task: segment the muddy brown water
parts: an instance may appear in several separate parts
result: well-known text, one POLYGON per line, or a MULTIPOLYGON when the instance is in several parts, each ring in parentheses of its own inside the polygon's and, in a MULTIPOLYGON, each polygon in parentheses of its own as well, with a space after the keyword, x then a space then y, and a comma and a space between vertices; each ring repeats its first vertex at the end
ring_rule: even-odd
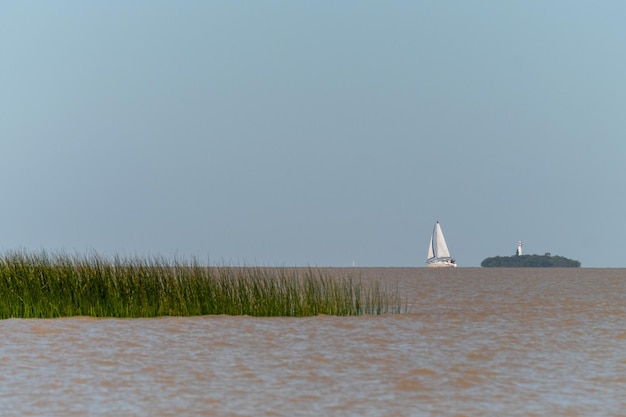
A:
POLYGON ((340 268, 329 270, 339 275, 355 274, 398 291, 409 313, 393 315, 348 317, 266 318, 218 316, 142 319, 98 319, 81 317, 60 319, 12 319, 0 321, 0 416, 13 416, 518 416, 626 416, 626 269, 518 269, 460 268, 453 270, 418 268, 340 268))

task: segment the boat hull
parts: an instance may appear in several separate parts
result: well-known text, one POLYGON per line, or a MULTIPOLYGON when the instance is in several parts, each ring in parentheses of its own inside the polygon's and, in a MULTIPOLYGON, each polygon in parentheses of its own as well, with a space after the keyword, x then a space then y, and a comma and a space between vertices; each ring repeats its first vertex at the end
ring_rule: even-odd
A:
POLYGON ((458 265, 454 262, 450 261, 435 261, 427 263, 428 268, 456 268, 457 266, 458 265))

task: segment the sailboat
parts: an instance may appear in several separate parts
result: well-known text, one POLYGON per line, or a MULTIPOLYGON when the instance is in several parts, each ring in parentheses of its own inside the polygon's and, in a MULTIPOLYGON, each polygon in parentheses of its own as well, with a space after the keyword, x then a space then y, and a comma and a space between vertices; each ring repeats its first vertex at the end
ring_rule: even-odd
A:
POLYGON ((430 240, 428 249, 427 262, 427 267, 458 267, 454 259, 452 259, 448 248, 439 222, 437 221, 434 227, 430 240))

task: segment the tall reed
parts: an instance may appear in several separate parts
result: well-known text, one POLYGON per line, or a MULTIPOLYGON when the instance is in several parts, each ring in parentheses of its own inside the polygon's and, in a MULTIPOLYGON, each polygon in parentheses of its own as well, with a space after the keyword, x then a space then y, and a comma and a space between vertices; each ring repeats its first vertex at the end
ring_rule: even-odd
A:
POLYGON ((160 257, 143 258, 122 258, 118 256, 110 259, 94 254, 86 256, 70 256, 65 254, 29 253, 21 251, 0 255, 0 318, 48 318, 74 316, 113 317, 139 317, 215 315, 219 314, 261 316, 309 316, 321 314, 344 316, 367 314, 400 313, 399 296, 382 290, 376 282, 364 286, 359 279, 352 277, 336 277, 313 268, 211 267, 201 266, 194 260, 186 262, 176 260, 172 262, 160 257))

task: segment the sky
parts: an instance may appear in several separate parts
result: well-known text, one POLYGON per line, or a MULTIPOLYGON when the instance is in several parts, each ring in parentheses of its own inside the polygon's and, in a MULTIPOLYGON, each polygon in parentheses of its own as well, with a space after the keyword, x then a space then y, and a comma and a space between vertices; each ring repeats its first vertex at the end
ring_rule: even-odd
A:
POLYGON ((485 257, 514 254, 519 239, 526 253, 549 253, 579 260, 583 267, 626 267, 623 241, 626 234, 626 26, 624 1, 325 1, 164 1, 2 1, 0 5, 0 250, 194 258, 214 264, 270 266, 425 266, 428 241, 436 220, 441 223, 450 250, 460 267, 477 267, 485 257))

